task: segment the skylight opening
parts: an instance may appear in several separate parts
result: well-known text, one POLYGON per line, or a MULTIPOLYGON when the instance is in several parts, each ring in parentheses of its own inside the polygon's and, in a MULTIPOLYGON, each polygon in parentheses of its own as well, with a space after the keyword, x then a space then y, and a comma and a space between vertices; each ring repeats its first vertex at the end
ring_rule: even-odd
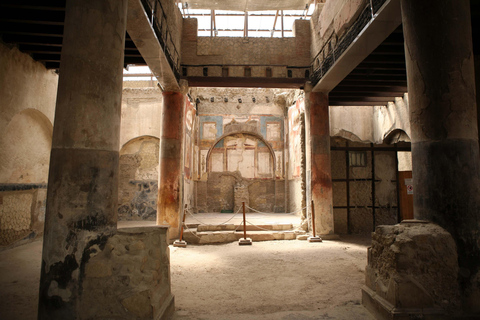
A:
POLYGON ((277 38, 286 37, 293 37, 293 27, 295 19, 302 19, 309 20, 314 10, 314 6, 310 5, 308 9, 300 10, 285 10, 253 11, 245 12, 237 11, 194 9, 191 9, 183 3, 178 4, 184 18, 196 18, 198 22, 198 37, 273 37, 277 38))
POLYGON ((123 69, 123 81, 157 81, 156 78, 148 66, 142 66, 128 65, 127 68, 123 69))

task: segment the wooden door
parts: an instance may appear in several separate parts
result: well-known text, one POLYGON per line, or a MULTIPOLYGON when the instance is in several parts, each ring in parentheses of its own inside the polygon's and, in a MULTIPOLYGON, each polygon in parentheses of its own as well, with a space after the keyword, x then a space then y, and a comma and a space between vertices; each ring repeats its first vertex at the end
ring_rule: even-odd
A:
POLYGON ((413 192, 412 171, 399 171, 399 177, 400 199, 400 212, 401 220, 414 219, 413 208, 413 192))

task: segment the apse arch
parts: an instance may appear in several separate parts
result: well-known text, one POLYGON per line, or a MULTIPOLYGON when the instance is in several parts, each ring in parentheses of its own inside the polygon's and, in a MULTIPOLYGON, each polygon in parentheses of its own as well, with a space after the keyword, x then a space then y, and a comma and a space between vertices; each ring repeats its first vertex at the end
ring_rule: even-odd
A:
POLYGON ((259 134, 249 131, 238 131, 234 132, 231 132, 224 134, 215 140, 215 141, 209 149, 207 153, 206 160, 206 164, 205 169, 206 167, 206 172, 210 172, 210 159, 213 149, 215 149, 216 145, 221 141, 227 137, 236 135, 240 134, 254 137, 264 143, 267 147, 269 151, 272 158, 272 177, 275 181, 276 179, 276 175, 275 171, 276 165, 276 157, 272 146, 259 134))

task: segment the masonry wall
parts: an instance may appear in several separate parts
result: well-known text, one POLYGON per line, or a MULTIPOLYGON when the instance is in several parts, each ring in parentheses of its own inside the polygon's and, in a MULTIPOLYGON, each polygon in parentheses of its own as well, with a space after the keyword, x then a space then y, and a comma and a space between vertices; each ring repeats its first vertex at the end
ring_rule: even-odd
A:
POLYGON ((146 220, 155 221, 157 212, 158 179, 159 165, 159 140, 161 125, 162 94, 160 90, 148 81, 125 81, 123 85, 122 99, 121 128, 120 138, 121 142, 119 165, 118 214, 118 220, 146 220))
POLYGON ((219 77, 224 76, 221 68, 228 68, 228 77, 245 77, 245 67, 251 67, 251 77, 266 77, 266 69, 271 67, 271 78, 287 78, 289 69, 293 78, 306 78, 305 71, 309 70, 310 62, 310 26, 308 20, 296 20, 294 26, 294 38, 288 38, 220 37, 197 37, 197 20, 193 18, 185 18, 183 25, 182 50, 182 64, 187 76, 204 76, 204 67, 208 68, 208 76, 219 77))
POLYGON ((0 43, 0 246, 8 245, 25 238, 31 238, 43 233, 46 192, 51 144, 58 77, 53 71, 49 71, 40 63, 35 61, 29 56, 20 52, 16 48, 0 43))
POLYGON ((198 151, 197 156, 198 174, 196 178, 196 204, 198 212, 225 212, 236 211, 242 202, 239 194, 243 194, 244 201, 254 209, 266 212, 286 212, 285 160, 285 119, 286 105, 295 95, 295 91, 266 89, 195 89, 190 92, 198 104, 198 151))

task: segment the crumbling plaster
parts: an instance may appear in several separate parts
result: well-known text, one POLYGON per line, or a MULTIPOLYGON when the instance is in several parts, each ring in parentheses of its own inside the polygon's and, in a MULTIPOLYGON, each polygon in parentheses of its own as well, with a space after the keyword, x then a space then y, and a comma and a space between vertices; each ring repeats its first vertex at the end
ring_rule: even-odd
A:
POLYGON ((144 87, 145 83, 143 84, 132 81, 123 81, 124 85, 122 93, 122 107, 121 118, 120 141, 120 146, 124 146, 129 141, 141 136, 150 136, 160 138, 161 122, 161 118, 162 94, 159 88, 155 87, 144 87))
POLYGON ((411 132, 409 118, 408 93, 401 97, 397 97, 394 101, 390 102, 385 106, 359 106, 355 107, 349 106, 330 106, 330 132, 331 136, 336 136, 345 138, 352 141, 363 142, 371 142, 377 144, 381 144, 389 134, 395 130, 400 130, 406 133, 410 138, 411 132))
POLYGON ((158 180, 159 156, 159 139, 154 137, 144 136, 133 140, 126 144, 120 151, 119 166, 118 220, 148 220, 155 221, 157 210, 158 180))
POLYGON ((364 8, 366 0, 336 0, 334 1, 328 1, 324 4, 317 4, 317 7, 312 16, 310 22, 312 39, 311 48, 312 59, 314 59, 316 55, 330 39, 332 37, 339 39, 344 33, 354 22, 364 8))
POLYGON ((52 139, 53 124, 58 78, 55 72, 48 70, 40 63, 35 61, 28 55, 20 52, 17 48, 8 46, 0 42, 0 112, 0 241, 0 245, 7 245, 27 237, 32 237, 43 233, 43 226, 45 210, 46 186, 52 139))

